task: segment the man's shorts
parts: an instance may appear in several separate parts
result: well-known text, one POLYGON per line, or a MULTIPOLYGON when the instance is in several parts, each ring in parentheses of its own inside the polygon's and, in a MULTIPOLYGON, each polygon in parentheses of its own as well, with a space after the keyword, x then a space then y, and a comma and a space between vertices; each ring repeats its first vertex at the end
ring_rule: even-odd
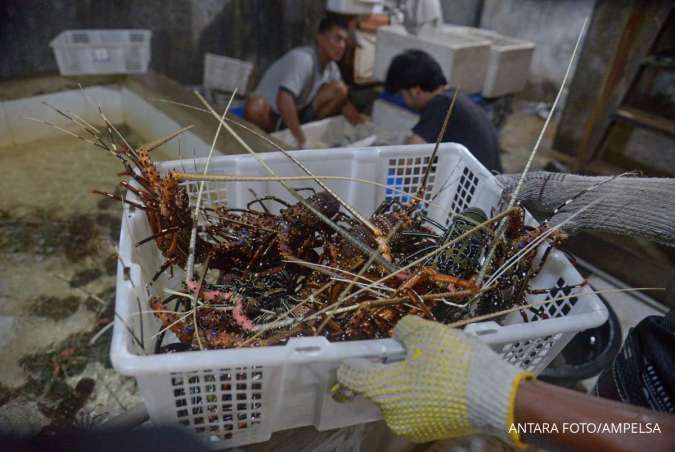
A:
MULTIPOLYGON (((313 108, 312 102, 298 112, 298 115, 300 123, 303 124, 317 120, 318 118, 313 108)), ((285 129, 287 128, 279 114, 271 110, 272 120, 274 125, 273 132, 285 129)))

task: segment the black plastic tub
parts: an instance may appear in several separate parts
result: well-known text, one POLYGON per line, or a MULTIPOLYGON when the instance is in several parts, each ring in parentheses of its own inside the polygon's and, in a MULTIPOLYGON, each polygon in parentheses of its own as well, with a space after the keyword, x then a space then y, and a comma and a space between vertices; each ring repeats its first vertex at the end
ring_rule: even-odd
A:
POLYGON ((573 387, 579 382, 597 375, 609 366, 621 347, 622 343, 622 334, 620 322, 615 312, 602 296, 598 294, 608 311, 608 320, 601 326, 578 333, 567 345, 551 364, 539 374, 539 380, 566 387, 573 387))

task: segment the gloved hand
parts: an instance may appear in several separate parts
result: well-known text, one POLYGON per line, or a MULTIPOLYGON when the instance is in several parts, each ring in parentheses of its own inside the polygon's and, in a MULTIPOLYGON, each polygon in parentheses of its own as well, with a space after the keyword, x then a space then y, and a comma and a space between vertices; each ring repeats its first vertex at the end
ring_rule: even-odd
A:
MULTIPOLYGON (((591 203, 598 202, 593 207, 586 210, 564 225, 563 229, 569 233, 584 231, 606 232, 644 238, 669 246, 675 246, 675 178, 618 177, 612 180, 608 177, 594 177, 548 172, 533 172, 527 174, 517 199, 523 202, 525 206, 543 213, 550 213, 568 200, 575 198, 569 205, 564 207, 551 221, 552 225, 558 224, 591 203)), ((497 179, 507 193, 514 190, 521 175, 515 175, 498 175, 497 179)))
POLYGON ((479 432, 496 435, 517 445, 521 445, 517 432, 507 433, 512 422, 516 393, 521 380, 534 378, 533 375, 503 361, 494 351, 474 337, 441 324, 409 315, 400 320, 394 330, 394 337, 403 342, 407 351, 406 360, 391 364, 374 364, 364 359, 346 360, 338 370, 338 382, 353 391, 369 398, 380 407, 385 420, 392 431, 417 443, 466 435, 479 432))

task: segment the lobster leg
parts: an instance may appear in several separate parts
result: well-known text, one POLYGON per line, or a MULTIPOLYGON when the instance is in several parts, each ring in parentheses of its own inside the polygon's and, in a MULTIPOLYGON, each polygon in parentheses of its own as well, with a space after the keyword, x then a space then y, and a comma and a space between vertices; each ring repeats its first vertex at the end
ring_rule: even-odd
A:
POLYGON ((416 291, 412 287, 408 287, 403 289, 403 293, 404 293, 410 298, 414 305, 418 306, 426 315, 430 319, 435 320, 435 317, 428 306, 424 302, 424 301, 416 291))
POLYGON ((450 284, 472 291, 479 292, 473 280, 467 280, 450 275, 443 274, 431 267, 424 267, 415 274, 400 286, 399 290, 403 291, 411 289, 424 282, 432 281, 438 283, 445 283, 450 284))
POLYGON ((112 199, 131 205, 142 210, 146 210, 146 207, 142 205, 126 199, 114 194, 109 193, 100 191, 98 190, 92 190, 93 193, 105 196, 112 199))
POLYGON ((299 188, 295 188, 294 190, 298 192, 305 191, 309 191, 313 193, 311 194, 316 194, 316 190, 312 187, 301 187, 299 188))
POLYGON ((244 270, 244 275, 247 275, 249 271, 251 271, 261 258, 267 254, 273 245, 277 241, 277 237, 273 235, 267 243, 260 246, 258 248, 244 270))
POLYGON ((448 229, 444 226, 438 222, 426 216, 423 216, 422 219, 423 220, 434 226, 440 230, 444 232, 448 229))
POLYGON ((267 210, 262 203, 262 202, 267 200, 274 201, 278 202, 278 203, 283 205, 286 207, 291 207, 291 205, 284 201, 279 198, 272 196, 264 196, 266 197, 259 198, 252 201, 247 204, 247 209, 250 209, 252 205, 258 203, 262 206, 264 210, 267 210))
POLYGON ((158 279, 160 275, 170 267, 175 264, 175 258, 172 257, 167 260, 160 268, 156 273, 151 280, 151 283, 153 283, 158 279))
POLYGON ((432 238, 430 239, 433 239, 438 240, 439 236, 435 234, 431 233, 415 232, 404 232, 400 234, 403 236, 414 237, 432 238))
POLYGON ((147 191, 141 190, 132 186, 126 181, 123 181, 119 183, 121 186, 137 195, 139 198, 143 199, 152 198, 156 198, 155 194, 149 191, 147 191))
POLYGON ((174 226, 160 231, 159 233, 152 235, 142 240, 138 241, 135 245, 137 247, 142 245, 150 241, 163 236, 167 234, 179 230, 178 226, 174 226))

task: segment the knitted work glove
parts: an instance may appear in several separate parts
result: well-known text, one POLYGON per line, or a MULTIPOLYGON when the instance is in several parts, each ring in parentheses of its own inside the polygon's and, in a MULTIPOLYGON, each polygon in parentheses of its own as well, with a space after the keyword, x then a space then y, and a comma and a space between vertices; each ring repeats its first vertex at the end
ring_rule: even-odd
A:
POLYGON ((364 359, 346 360, 338 370, 338 382, 356 393, 366 396, 378 405, 387 424, 394 433, 401 435, 414 442, 425 442, 480 432, 495 435, 521 446, 517 433, 507 433, 512 422, 516 393, 520 380, 534 378, 533 375, 503 361, 494 351, 474 337, 441 324, 409 315, 400 320, 394 330, 394 337, 403 342, 408 353, 404 361, 391 364, 374 364, 364 359))
MULTIPOLYGON (((571 198, 579 196, 552 218, 551 224, 555 225, 594 201, 600 201, 564 225, 563 229, 570 233, 585 231, 605 232, 643 238, 670 246, 675 246, 675 178, 619 177, 598 186, 602 181, 607 181, 610 177, 594 177, 548 172, 534 172, 527 174, 517 199, 529 208, 544 213, 550 213, 571 198)), ((497 179, 507 193, 513 192, 521 175, 515 175, 498 175, 497 179)))

